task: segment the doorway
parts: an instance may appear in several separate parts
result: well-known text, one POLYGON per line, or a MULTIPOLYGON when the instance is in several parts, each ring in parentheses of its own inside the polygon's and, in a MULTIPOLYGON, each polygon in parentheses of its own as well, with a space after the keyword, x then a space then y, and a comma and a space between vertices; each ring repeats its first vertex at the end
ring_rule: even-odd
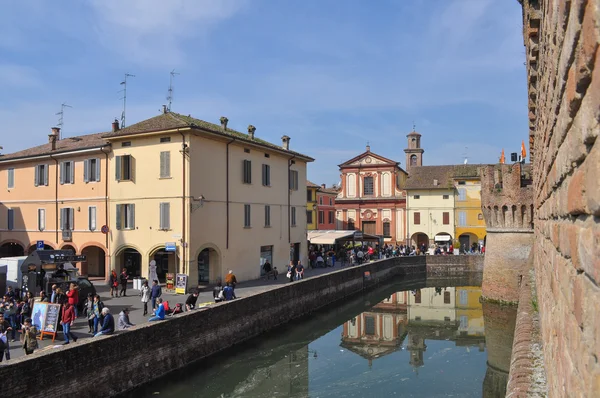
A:
POLYGON ((198 284, 209 283, 210 279, 210 250, 212 250, 208 248, 201 251, 198 257, 198 284))
POLYGON ((297 264, 300 259, 300 243, 294 243, 290 245, 290 261, 293 261, 293 264, 297 264))
MULTIPOLYGON (((121 263, 122 267, 127 269, 127 273, 132 277, 141 276, 141 254, 136 250, 132 248, 126 248, 122 254, 122 259, 121 263)), ((118 273, 120 270, 117 270, 118 273)))
POLYGON ((364 234, 375 235, 377 235, 376 225, 376 221, 363 221, 362 224, 362 230, 364 234))

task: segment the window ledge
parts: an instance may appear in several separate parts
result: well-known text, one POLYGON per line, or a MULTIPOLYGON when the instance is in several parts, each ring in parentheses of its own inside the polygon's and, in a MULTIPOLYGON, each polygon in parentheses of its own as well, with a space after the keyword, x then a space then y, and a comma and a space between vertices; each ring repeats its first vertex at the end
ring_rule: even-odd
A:
POLYGON ((173 179, 173 177, 171 176, 167 177, 158 177, 159 180, 164 180, 173 179))
POLYGON ((246 229, 250 229, 253 227, 249 226, 245 226, 242 228, 246 229))
POLYGON ((273 226, 269 225, 265 225, 264 228, 270 228, 273 226))

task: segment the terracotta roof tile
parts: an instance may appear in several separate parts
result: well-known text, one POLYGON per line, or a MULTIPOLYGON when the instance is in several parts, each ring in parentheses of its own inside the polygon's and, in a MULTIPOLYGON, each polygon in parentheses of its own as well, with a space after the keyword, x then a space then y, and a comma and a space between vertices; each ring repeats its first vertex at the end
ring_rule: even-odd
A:
POLYGON ((412 189, 449 189, 453 187, 452 176, 453 175, 454 165, 448 165, 444 166, 429 166, 411 167, 407 181, 405 189, 409 190, 412 189), (435 181, 437 181, 437 185, 433 185, 435 181))
POLYGON ((280 151, 284 151, 311 161, 315 159, 298 152, 283 149, 282 147, 256 137, 250 139, 248 135, 229 128, 225 130, 219 125, 208 122, 189 116, 187 116, 172 112, 168 112, 160 115, 143 121, 114 132, 104 134, 107 139, 149 132, 189 127, 202 129, 214 133, 226 136, 234 137, 256 144, 280 151))
POLYGON ((48 143, 9 154, 0 155, 0 162, 8 160, 56 154, 78 150, 97 148, 108 145, 108 141, 102 137, 108 133, 97 133, 95 134, 91 134, 65 138, 56 141, 56 146, 54 150, 50 149, 52 144, 48 143))
POLYGON ((306 180, 306 183, 307 187, 316 188, 320 188, 320 185, 318 185, 308 180, 306 180))

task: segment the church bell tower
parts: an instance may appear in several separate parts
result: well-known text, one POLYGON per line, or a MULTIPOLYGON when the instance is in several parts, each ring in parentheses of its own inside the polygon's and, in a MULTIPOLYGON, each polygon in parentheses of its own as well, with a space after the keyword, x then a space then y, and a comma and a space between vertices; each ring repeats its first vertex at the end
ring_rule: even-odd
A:
POLYGON ((407 147, 404 151, 406 154, 406 164, 405 162, 406 171, 410 174, 411 167, 422 166, 422 158, 424 150, 421 147, 420 138, 421 140, 421 134, 417 133, 413 127, 413 131, 407 135, 408 143, 407 147))

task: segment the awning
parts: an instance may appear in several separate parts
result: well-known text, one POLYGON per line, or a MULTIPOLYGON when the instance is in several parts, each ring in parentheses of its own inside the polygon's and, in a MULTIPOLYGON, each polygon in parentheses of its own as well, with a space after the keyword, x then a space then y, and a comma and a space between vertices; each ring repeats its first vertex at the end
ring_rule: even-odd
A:
POLYGON ((436 241, 440 241, 444 242, 445 241, 449 241, 451 240, 451 236, 449 235, 436 235, 434 239, 436 241))
POLYGON ((336 241, 379 241, 379 237, 373 235, 365 234, 360 231, 346 230, 315 230, 311 231, 308 231, 308 239, 311 244, 327 244, 332 245, 336 243, 336 241))

